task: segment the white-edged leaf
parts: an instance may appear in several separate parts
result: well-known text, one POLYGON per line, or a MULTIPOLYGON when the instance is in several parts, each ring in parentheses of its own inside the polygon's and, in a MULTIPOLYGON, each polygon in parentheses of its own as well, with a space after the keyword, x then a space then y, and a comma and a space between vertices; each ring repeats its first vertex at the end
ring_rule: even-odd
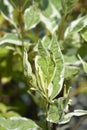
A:
POLYGON ((50 43, 51 41, 50 37, 46 36, 45 36, 42 41, 42 42, 45 47, 45 48, 49 48, 50 43))
POLYGON ((32 130, 30 129, 35 130, 40 130, 42 129, 38 127, 40 126, 36 126, 38 125, 33 121, 29 119, 20 117, 12 117, 8 119, 4 118, 5 117, 0 116, 0 127, 1 125, 4 129, 5 127, 5 130, 32 130))
POLYGON ((69 122, 73 116, 82 116, 87 115, 87 111, 85 110, 74 110, 74 112, 69 113, 65 115, 63 120, 58 123, 60 124, 64 124, 69 122))
POLYGON ((12 6, 9 1, 5 0, 1 0, 0 3, 0 11, 4 18, 7 20, 16 28, 16 25, 14 21, 13 14, 13 10, 14 10, 12 6))
POLYGON ((65 15, 71 12, 75 6, 75 4, 76 4, 78 0, 61 0, 63 10, 65 15))
POLYGON ((24 70, 24 74, 28 81, 26 82, 29 82, 31 86, 32 87, 34 87, 31 89, 35 89, 36 87, 36 79, 34 74, 33 74, 31 65, 29 61, 28 60, 28 56, 26 48, 24 48, 24 52, 23 63, 24 70))
POLYGON ((57 36, 55 35, 54 34, 51 42, 50 50, 53 56, 53 59, 55 63, 55 70, 54 71, 52 83, 53 83, 53 91, 51 97, 51 99, 55 98, 59 93, 61 90, 63 86, 64 74, 65 69, 63 57, 60 47, 57 40, 57 36))
MULTIPOLYGON (((35 66, 37 73, 37 78, 40 80, 37 80, 39 88, 42 88, 42 92, 43 90, 45 93, 47 97, 48 95, 48 98, 51 93, 52 91, 50 92, 50 94, 49 93, 49 91, 47 95, 46 93, 47 92, 49 87, 50 87, 52 77, 54 70, 54 63, 51 57, 50 56, 50 52, 46 49, 48 48, 45 48, 44 44, 40 42, 39 41, 38 47, 38 51, 39 55, 38 58, 35 58, 35 66)), ((51 84, 51 89, 52 90, 52 86, 51 84)))
POLYGON ((42 81, 40 83, 43 81, 42 87, 43 85, 44 89, 47 89, 48 90, 48 94, 51 100, 57 96, 57 93, 58 95, 63 86, 64 72, 65 68, 64 65, 63 56, 61 52, 60 47, 59 47, 56 35, 53 35, 52 39, 50 40, 49 38, 48 42, 50 42, 49 44, 47 43, 49 45, 45 45, 43 41, 43 43, 39 43, 38 48, 39 56, 41 57, 39 57, 37 62, 38 66, 37 64, 38 67, 37 72, 38 70, 40 71, 36 73, 39 73, 39 77, 40 76, 42 81), (50 90, 52 91, 49 91, 50 90))
POLYGON ((31 84, 35 86, 34 88, 36 87, 37 88, 39 92, 43 93, 44 97, 45 97, 49 100, 51 101, 54 98, 58 95, 61 90, 63 86, 64 74, 65 68, 64 64, 63 57, 62 53, 58 44, 57 37, 58 36, 54 35, 53 36, 51 40, 49 38, 49 42, 50 42, 47 46, 43 44, 45 43, 43 42, 44 43, 40 42, 38 44, 38 53, 36 57, 35 58, 35 72, 33 75, 32 70, 32 69, 30 64, 28 60, 27 52, 25 52, 24 57, 25 55, 24 60, 24 65, 25 73, 26 77, 28 77, 30 81, 31 84), (34 84, 35 81, 35 85, 34 84))
POLYGON ((24 17, 25 27, 27 30, 30 29, 34 28, 40 21, 39 10, 37 7, 37 5, 34 5, 26 9, 24 13, 24 17))
POLYGON ((51 21, 42 14, 40 14, 40 18, 41 20, 45 25, 48 30, 50 30, 51 33, 52 31, 52 25, 51 21))
POLYGON ((39 56, 36 56, 35 61, 35 74, 36 76, 37 88, 41 95, 42 96, 46 98, 47 100, 48 98, 47 87, 47 83, 45 78, 46 78, 44 75, 43 71, 46 69, 44 68, 46 63, 46 61, 39 56), (43 66, 41 65, 38 64, 39 59, 40 61, 44 60, 43 67, 43 70, 41 67, 43 66))
POLYGON ((87 72, 87 63, 78 55, 79 58, 83 66, 83 68, 86 74, 87 72))
POLYGON ((87 15, 84 16, 77 19, 72 22, 71 23, 67 28, 65 32, 65 37, 66 37, 72 33, 73 32, 80 32, 86 25, 87 27, 87 15))
POLYGON ((54 4, 53 5, 51 1, 49 1, 49 3, 46 9, 42 10, 40 14, 40 18, 41 22, 43 22, 48 30, 53 34, 57 29, 58 27, 58 22, 60 21, 61 17, 60 13, 59 12, 55 7, 54 4))
POLYGON ((54 6, 55 6, 58 11, 60 11, 62 9, 61 2, 62 1, 58 0, 53 1, 55 0, 50 0, 54 6))
POLYGON ((66 98, 60 97, 62 98, 56 99, 51 103, 53 104, 50 104, 47 117, 47 121, 54 122, 52 123, 57 123, 61 120, 63 119, 64 115, 64 111, 66 108, 68 101, 68 99, 66 98))
POLYGON ((48 57, 49 55, 49 53, 47 49, 42 42, 39 41, 38 46, 38 51, 40 56, 44 58, 48 57))
POLYGON ((0 39, 0 45, 6 44, 7 43, 20 46, 21 44, 22 46, 22 43, 20 37, 17 35, 12 33, 8 33, 6 34, 2 37, 0 39))

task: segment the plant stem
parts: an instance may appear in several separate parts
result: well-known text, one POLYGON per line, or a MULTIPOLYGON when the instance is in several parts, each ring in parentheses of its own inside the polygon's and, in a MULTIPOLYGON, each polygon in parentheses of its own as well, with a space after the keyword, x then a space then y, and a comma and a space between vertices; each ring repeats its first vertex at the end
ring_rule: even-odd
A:
POLYGON ((18 5, 19 11, 20 11, 22 7, 21 6, 21 0, 18 0, 18 5))
POLYGON ((18 6, 19 4, 18 9, 18 15, 19 13, 18 18, 20 31, 20 35, 22 43, 22 56, 24 56, 24 21, 23 17, 21 4, 21 0, 18 0, 18 6))
POLYGON ((58 40, 63 40, 64 36, 64 34, 66 27, 66 22, 67 16, 63 16, 62 20, 58 28, 58 40))
POLYGON ((22 57, 24 54, 24 28, 23 25, 24 27, 23 23, 24 25, 23 21, 23 17, 21 12, 19 12, 20 20, 20 31, 21 35, 22 47, 22 57))
POLYGON ((62 9, 64 10, 63 16, 60 24, 58 28, 58 40, 63 40, 64 38, 64 34, 67 24, 67 19, 70 14, 71 13, 67 13, 66 10, 66 5, 64 0, 61 0, 62 9))
MULTIPOLYGON (((46 108, 46 119, 47 117, 48 110, 49 104, 49 103, 47 101, 46 108)), ((46 122, 46 130, 49 130, 49 125, 47 119, 46 122)))

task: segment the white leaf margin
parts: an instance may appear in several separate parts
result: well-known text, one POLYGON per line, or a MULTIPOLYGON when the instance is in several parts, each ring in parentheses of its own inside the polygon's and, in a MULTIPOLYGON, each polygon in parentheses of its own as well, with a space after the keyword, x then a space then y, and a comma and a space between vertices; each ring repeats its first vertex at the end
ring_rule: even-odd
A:
POLYGON ((69 122, 73 116, 82 116, 87 115, 87 111, 85 110, 77 109, 79 110, 74 110, 74 111, 65 115, 63 120, 57 123, 61 124, 65 124, 69 122))
POLYGON ((80 32, 86 25, 87 27, 87 15, 84 16, 79 18, 71 22, 71 23, 67 28, 64 35, 65 39, 72 31, 73 33, 74 29, 76 33, 77 32, 80 32), (82 24, 82 26, 80 28, 76 29, 76 31, 75 28, 80 24, 82 24))

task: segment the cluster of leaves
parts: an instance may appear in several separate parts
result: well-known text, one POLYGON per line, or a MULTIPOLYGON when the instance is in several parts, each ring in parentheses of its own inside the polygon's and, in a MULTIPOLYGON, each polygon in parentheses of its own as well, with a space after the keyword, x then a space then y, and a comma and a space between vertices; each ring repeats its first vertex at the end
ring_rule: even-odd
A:
MULTIPOLYGON (((10 28, 10 32, 8 29, 3 35, 0 39, 0 43, 1 49, 4 47, 8 49, 20 57, 20 65, 18 64, 17 68, 19 72, 24 71, 25 80, 29 87, 29 92, 37 103, 40 98, 44 102, 43 106, 45 113, 45 117, 48 122, 55 123, 59 123, 61 124, 66 123, 70 120, 72 116, 81 116, 87 114, 87 111, 78 110, 67 114, 67 107, 70 102, 69 95, 70 97, 70 86, 63 81, 71 80, 72 76, 77 74, 79 67, 79 63, 83 64, 84 71, 87 73, 87 63, 83 59, 86 54, 84 54, 82 58, 79 50, 83 47, 82 44, 87 41, 87 35, 86 37, 87 32, 86 27, 87 29, 87 15, 81 16, 81 15, 75 20, 69 20, 70 17, 77 1, 78 0, 71 0, 73 1, 67 0, 38 0, 40 1, 35 0, 31 2, 30 0, 23 1, 23 0, 16 1, 10 0, 4 0, 0 2, 1 16, 8 21, 10 28), (63 88, 63 93, 61 97, 57 97, 63 88), (34 90, 36 95, 39 94, 36 99, 35 95, 31 94, 34 90), (18 66, 22 66, 23 61, 23 68, 18 66)), ((25 129, 41 129, 35 122, 28 119, 23 118, 19 117, 11 117, 6 119, 0 115, 0 123, 1 129, 13 129, 13 130, 17 128, 18 130, 25 129)))

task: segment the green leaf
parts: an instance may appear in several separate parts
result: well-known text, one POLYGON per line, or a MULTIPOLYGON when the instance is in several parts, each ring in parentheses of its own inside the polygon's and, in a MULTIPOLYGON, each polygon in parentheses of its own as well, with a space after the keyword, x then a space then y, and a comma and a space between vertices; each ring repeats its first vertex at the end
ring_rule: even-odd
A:
POLYGON ((53 91, 51 97, 51 99, 55 98, 59 93, 63 86, 64 74, 65 68, 63 58, 62 51, 61 53, 60 47, 58 43, 57 38, 54 34, 51 42, 50 50, 53 56, 53 59, 55 63, 55 68, 53 76, 52 85, 53 83, 53 91))
POLYGON ((8 112, 1 114, 6 118, 8 118, 16 116, 16 117, 20 117, 20 115, 16 112, 12 111, 8 111, 8 112))
POLYGON ((67 28, 65 32, 65 37, 66 37, 72 33, 73 32, 80 32, 83 28, 87 26, 87 15, 84 16, 79 18, 70 23, 70 24, 67 28))
POLYGON ((65 67, 65 73, 64 78, 66 79, 70 79, 74 76, 79 72, 79 69, 76 56, 75 55, 71 56, 68 56, 64 55, 65 67))
POLYGON ((38 7, 37 9, 37 5, 35 3, 34 5, 26 9, 24 13, 24 17, 25 27, 27 30, 30 29, 34 28, 40 21, 40 17, 39 14, 40 16, 39 12, 40 14, 38 7))
POLYGON ((47 43, 49 45, 44 44, 44 41, 42 44, 41 41, 38 45, 38 55, 39 55, 35 60, 35 66, 37 73, 37 80, 39 88, 44 91, 44 92, 46 96, 46 97, 50 97, 51 101, 54 97, 55 98, 62 88, 63 84, 64 72, 64 67, 65 69, 63 62, 63 57, 59 46, 57 41, 57 37, 54 35, 52 38, 52 40, 49 39, 48 41, 50 42, 49 44, 47 43))
POLYGON ((45 48, 49 48, 50 43, 51 41, 50 37, 46 36, 45 36, 42 41, 42 45, 43 44, 45 48))
POLYGON ((50 0, 54 6, 55 6, 58 11, 62 9, 61 2, 62 1, 58 0, 53 1, 55 0, 50 0))
POLYGON ((64 55, 64 58, 65 64, 69 64, 72 65, 76 63, 78 59, 77 58, 75 55, 69 55, 71 56, 64 55))
POLYGON ((67 66, 69 65, 65 66, 65 74, 64 78, 66 79, 70 79, 78 73, 80 69, 78 67, 72 66, 67 66))
POLYGON ((48 46, 44 45, 44 43, 40 42, 38 44, 38 53, 36 57, 35 58, 35 73, 36 74, 32 73, 32 69, 31 65, 28 60, 28 57, 26 49, 25 48, 24 55, 24 72, 25 78, 26 76, 29 82, 33 88, 34 89, 36 88, 41 93, 49 100, 50 97, 50 101, 51 100, 57 96, 61 90, 63 86, 64 72, 65 67, 64 66, 63 56, 61 52, 60 48, 58 44, 57 37, 54 35, 51 40, 49 39, 50 44, 49 42, 48 46))
POLYGON ((62 98, 64 97, 57 99, 53 101, 49 108, 48 113, 47 120, 54 123, 57 123, 63 119, 64 115, 64 110, 66 109, 67 103, 68 102, 67 98, 62 98))
POLYGON ((8 107, 4 104, 0 102, 0 113, 5 113, 8 109, 8 107))
POLYGON ((49 97, 47 95, 47 87, 46 76, 45 78, 46 75, 42 72, 46 70, 46 60, 43 58, 38 57, 35 63, 36 73, 37 83, 40 90, 40 92, 41 90, 43 94, 45 97, 49 97), (43 67, 42 65, 43 63, 43 67))
POLYGON ((44 46, 42 42, 39 42, 38 47, 38 51, 40 56, 44 58, 48 57, 49 55, 49 53, 46 47, 44 46))
POLYGON ((44 76, 45 80, 47 83, 48 86, 51 81, 54 70, 54 62, 50 54, 50 51, 41 43, 39 43, 38 47, 39 55, 42 57, 38 59, 38 63, 40 66, 44 76))
POLYGON ((40 57, 36 58, 35 62, 36 60, 35 64, 37 73, 37 79, 38 77, 37 81, 40 89, 41 88, 42 88, 42 92, 43 90, 48 98, 50 95, 48 89, 49 89, 49 86, 51 82, 52 77, 54 70, 54 63, 51 57, 50 58, 50 53, 41 42, 39 42, 38 47, 39 56, 40 57), (48 94, 47 93, 48 90, 48 94), (38 81, 39 80, 41 81, 38 81))
POLYGON ((6 44, 7 46, 7 42, 9 44, 18 45, 18 46, 22 45, 22 43, 20 37, 17 35, 12 33, 8 33, 3 36, 5 37, 1 37, 0 40, 0 45, 6 44))
POLYGON ((42 130, 39 128, 40 127, 36 125, 35 122, 34 122, 31 120, 26 118, 18 117, 12 117, 8 119, 4 118, 5 117, 0 116, 0 126, 4 128, 6 129, 4 130, 17 130, 15 129, 20 130, 32 130, 30 129, 35 130, 42 130))
POLYGON ((83 28, 83 29, 80 33, 83 39, 87 42, 87 27, 83 28))
POLYGON ((44 9, 42 9, 42 12, 45 17, 51 17, 49 16, 53 13, 52 10, 51 3, 49 2, 48 1, 48 6, 44 9))
MULTIPOLYGON (((47 130, 46 120, 40 120, 36 123, 44 130, 47 130)), ((49 127, 50 127, 50 126, 49 125, 49 127)))
POLYGON ((74 112, 69 113, 64 116, 63 120, 59 122, 59 124, 63 124, 68 123, 73 116, 82 116, 87 115, 87 111, 85 110, 74 110, 74 112))

